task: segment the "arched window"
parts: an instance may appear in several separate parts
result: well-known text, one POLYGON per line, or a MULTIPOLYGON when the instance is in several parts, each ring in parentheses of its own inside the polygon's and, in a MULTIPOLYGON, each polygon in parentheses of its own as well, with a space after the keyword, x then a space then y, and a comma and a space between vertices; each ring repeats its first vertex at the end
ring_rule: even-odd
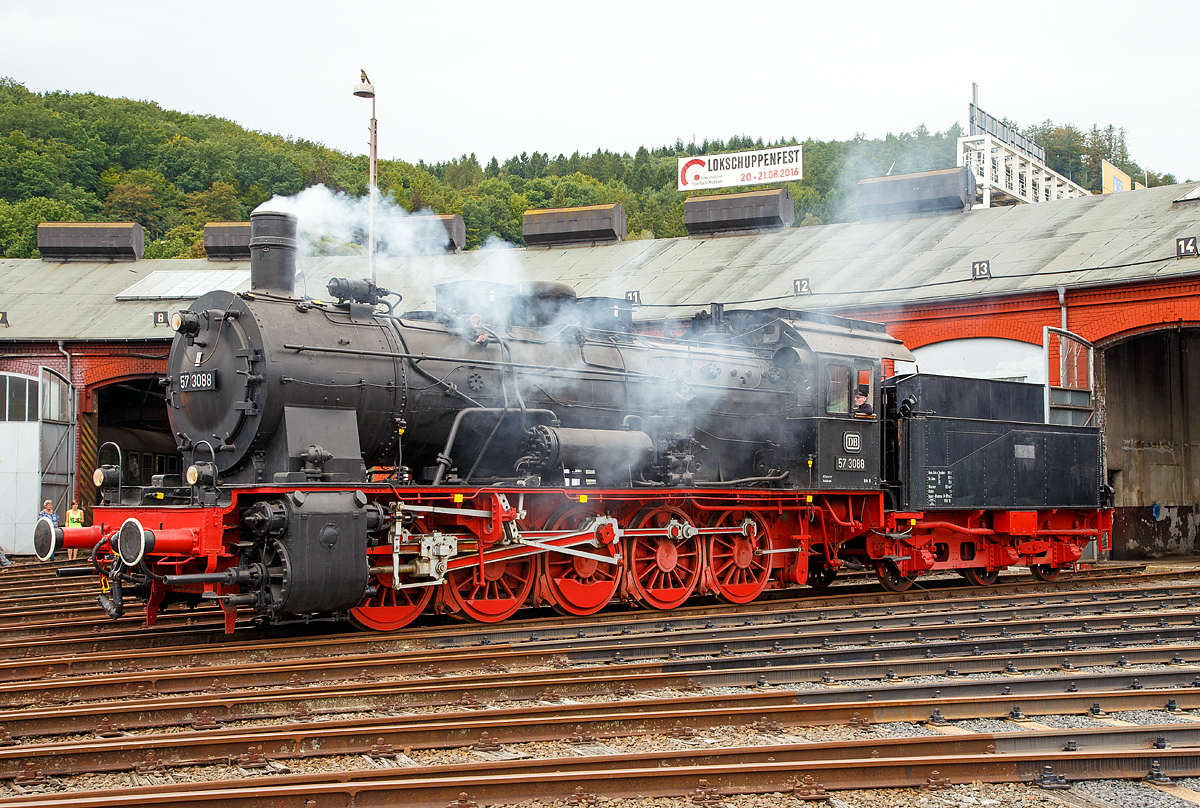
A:
POLYGON ((37 379, 13 374, 0 374, 0 421, 37 421, 39 413, 39 383, 37 379))
POLYGON ((52 370, 42 368, 42 395, 41 416, 42 420, 61 423, 72 423, 72 413, 71 387, 67 380, 52 370))

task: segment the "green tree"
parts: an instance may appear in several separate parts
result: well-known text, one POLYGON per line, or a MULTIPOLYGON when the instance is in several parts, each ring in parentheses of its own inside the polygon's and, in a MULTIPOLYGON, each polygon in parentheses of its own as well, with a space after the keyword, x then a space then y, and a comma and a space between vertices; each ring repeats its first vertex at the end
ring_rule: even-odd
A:
POLYGON ((103 210, 106 217, 112 221, 124 221, 137 222, 152 233, 157 233, 160 220, 159 213, 161 206, 155 197, 153 189, 150 185, 129 183, 123 181, 114 187, 105 200, 103 210))
POLYGON ((444 182, 452 188, 460 190, 476 186, 484 179, 484 172, 478 162, 474 153, 469 156, 465 154, 460 158, 455 160, 445 167, 444 182))
POLYGON ((14 203, 0 200, 0 253, 8 258, 40 258, 40 253, 37 248, 37 226, 43 222, 78 221, 82 218, 78 210, 61 201, 42 198, 33 198, 14 203))
POLYGON ((243 221, 249 217, 239 201, 236 190, 232 184, 225 182, 215 182, 208 190, 193 192, 186 195, 183 209, 191 223, 201 227, 208 222, 243 221))

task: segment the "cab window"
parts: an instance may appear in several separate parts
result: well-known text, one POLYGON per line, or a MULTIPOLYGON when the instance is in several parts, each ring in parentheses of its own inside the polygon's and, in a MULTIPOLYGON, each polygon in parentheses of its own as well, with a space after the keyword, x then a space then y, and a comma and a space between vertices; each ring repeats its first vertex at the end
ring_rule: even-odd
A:
POLYGON ((826 412, 830 414, 847 414, 850 410, 850 392, 852 375, 852 369, 846 366, 838 365, 830 365, 827 369, 827 391, 826 412))
POLYGON ((873 373, 871 368, 859 366, 856 371, 857 383, 851 393, 858 391, 866 396, 866 405, 872 408, 872 410, 860 412, 857 408, 851 407, 857 417, 871 417, 874 415, 873 411, 873 403, 875 399, 875 391, 873 383, 873 373))

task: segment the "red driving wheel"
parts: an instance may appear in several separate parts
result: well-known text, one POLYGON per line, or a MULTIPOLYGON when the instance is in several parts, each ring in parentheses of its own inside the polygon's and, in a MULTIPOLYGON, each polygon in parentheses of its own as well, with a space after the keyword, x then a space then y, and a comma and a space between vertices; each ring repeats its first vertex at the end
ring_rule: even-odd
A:
MULTIPOLYGON (((428 605, 437 586, 429 586, 395 589, 391 571, 373 576, 374 594, 367 596, 360 605, 350 610, 349 620, 359 628, 380 631, 389 631, 401 628, 414 621, 428 605)), ((393 558, 390 545, 368 550, 368 559, 373 566, 390 566, 393 558)), ((414 580, 402 575, 401 584, 410 583, 414 580)))
POLYGON ((531 591, 535 576, 535 565, 531 555, 516 558, 502 559, 488 558, 485 564, 455 569, 449 572, 444 587, 444 594, 447 602, 454 611, 474 621, 488 623, 501 621, 513 615, 524 603, 531 591))
POLYGON ((714 514, 709 521, 709 527, 738 528, 749 518, 753 524, 753 536, 747 536, 743 532, 709 535, 706 545, 708 568, 716 594, 727 602, 742 604, 752 601, 765 589, 771 574, 771 556, 762 553, 770 548, 770 540, 765 522, 758 514, 743 510, 732 510, 714 514))
POLYGON ((703 559, 700 536, 668 535, 671 530, 691 523, 688 517, 680 508, 666 506, 645 509, 635 514, 629 528, 661 529, 661 534, 645 536, 627 536, 626 551, 626 563, 630 586, 638 600, 645 605, 659 609, 671 609, 682 605, 694 591, 701 578, 703 559))
MULTIPOLYGON (((581 616, 593 614, 609 603, 616 594, 620 581, 621 563, 608 563, 595 559, 558 552, 547 552, 541 556, 539 575, 541 585, 554 608, 561 613, 581 616)), ((567 509, 552 517, 546 526, 546 530, 575 530, 598 515, 586 507, 570 505, 567 509)), ((595 545, 588 542, 572 548, 591 554, 616 559, 618 543, 595 545)))

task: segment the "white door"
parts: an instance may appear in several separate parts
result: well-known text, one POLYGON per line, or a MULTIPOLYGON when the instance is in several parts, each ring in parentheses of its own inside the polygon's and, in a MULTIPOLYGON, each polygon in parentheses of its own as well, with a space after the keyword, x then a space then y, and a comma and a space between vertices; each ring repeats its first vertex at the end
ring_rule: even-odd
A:
POLYGON ((0 374, 0 546, 6 554, 32 554, 32 533, 41 504, 40 436, 38 378, 13 374, 0 374))

